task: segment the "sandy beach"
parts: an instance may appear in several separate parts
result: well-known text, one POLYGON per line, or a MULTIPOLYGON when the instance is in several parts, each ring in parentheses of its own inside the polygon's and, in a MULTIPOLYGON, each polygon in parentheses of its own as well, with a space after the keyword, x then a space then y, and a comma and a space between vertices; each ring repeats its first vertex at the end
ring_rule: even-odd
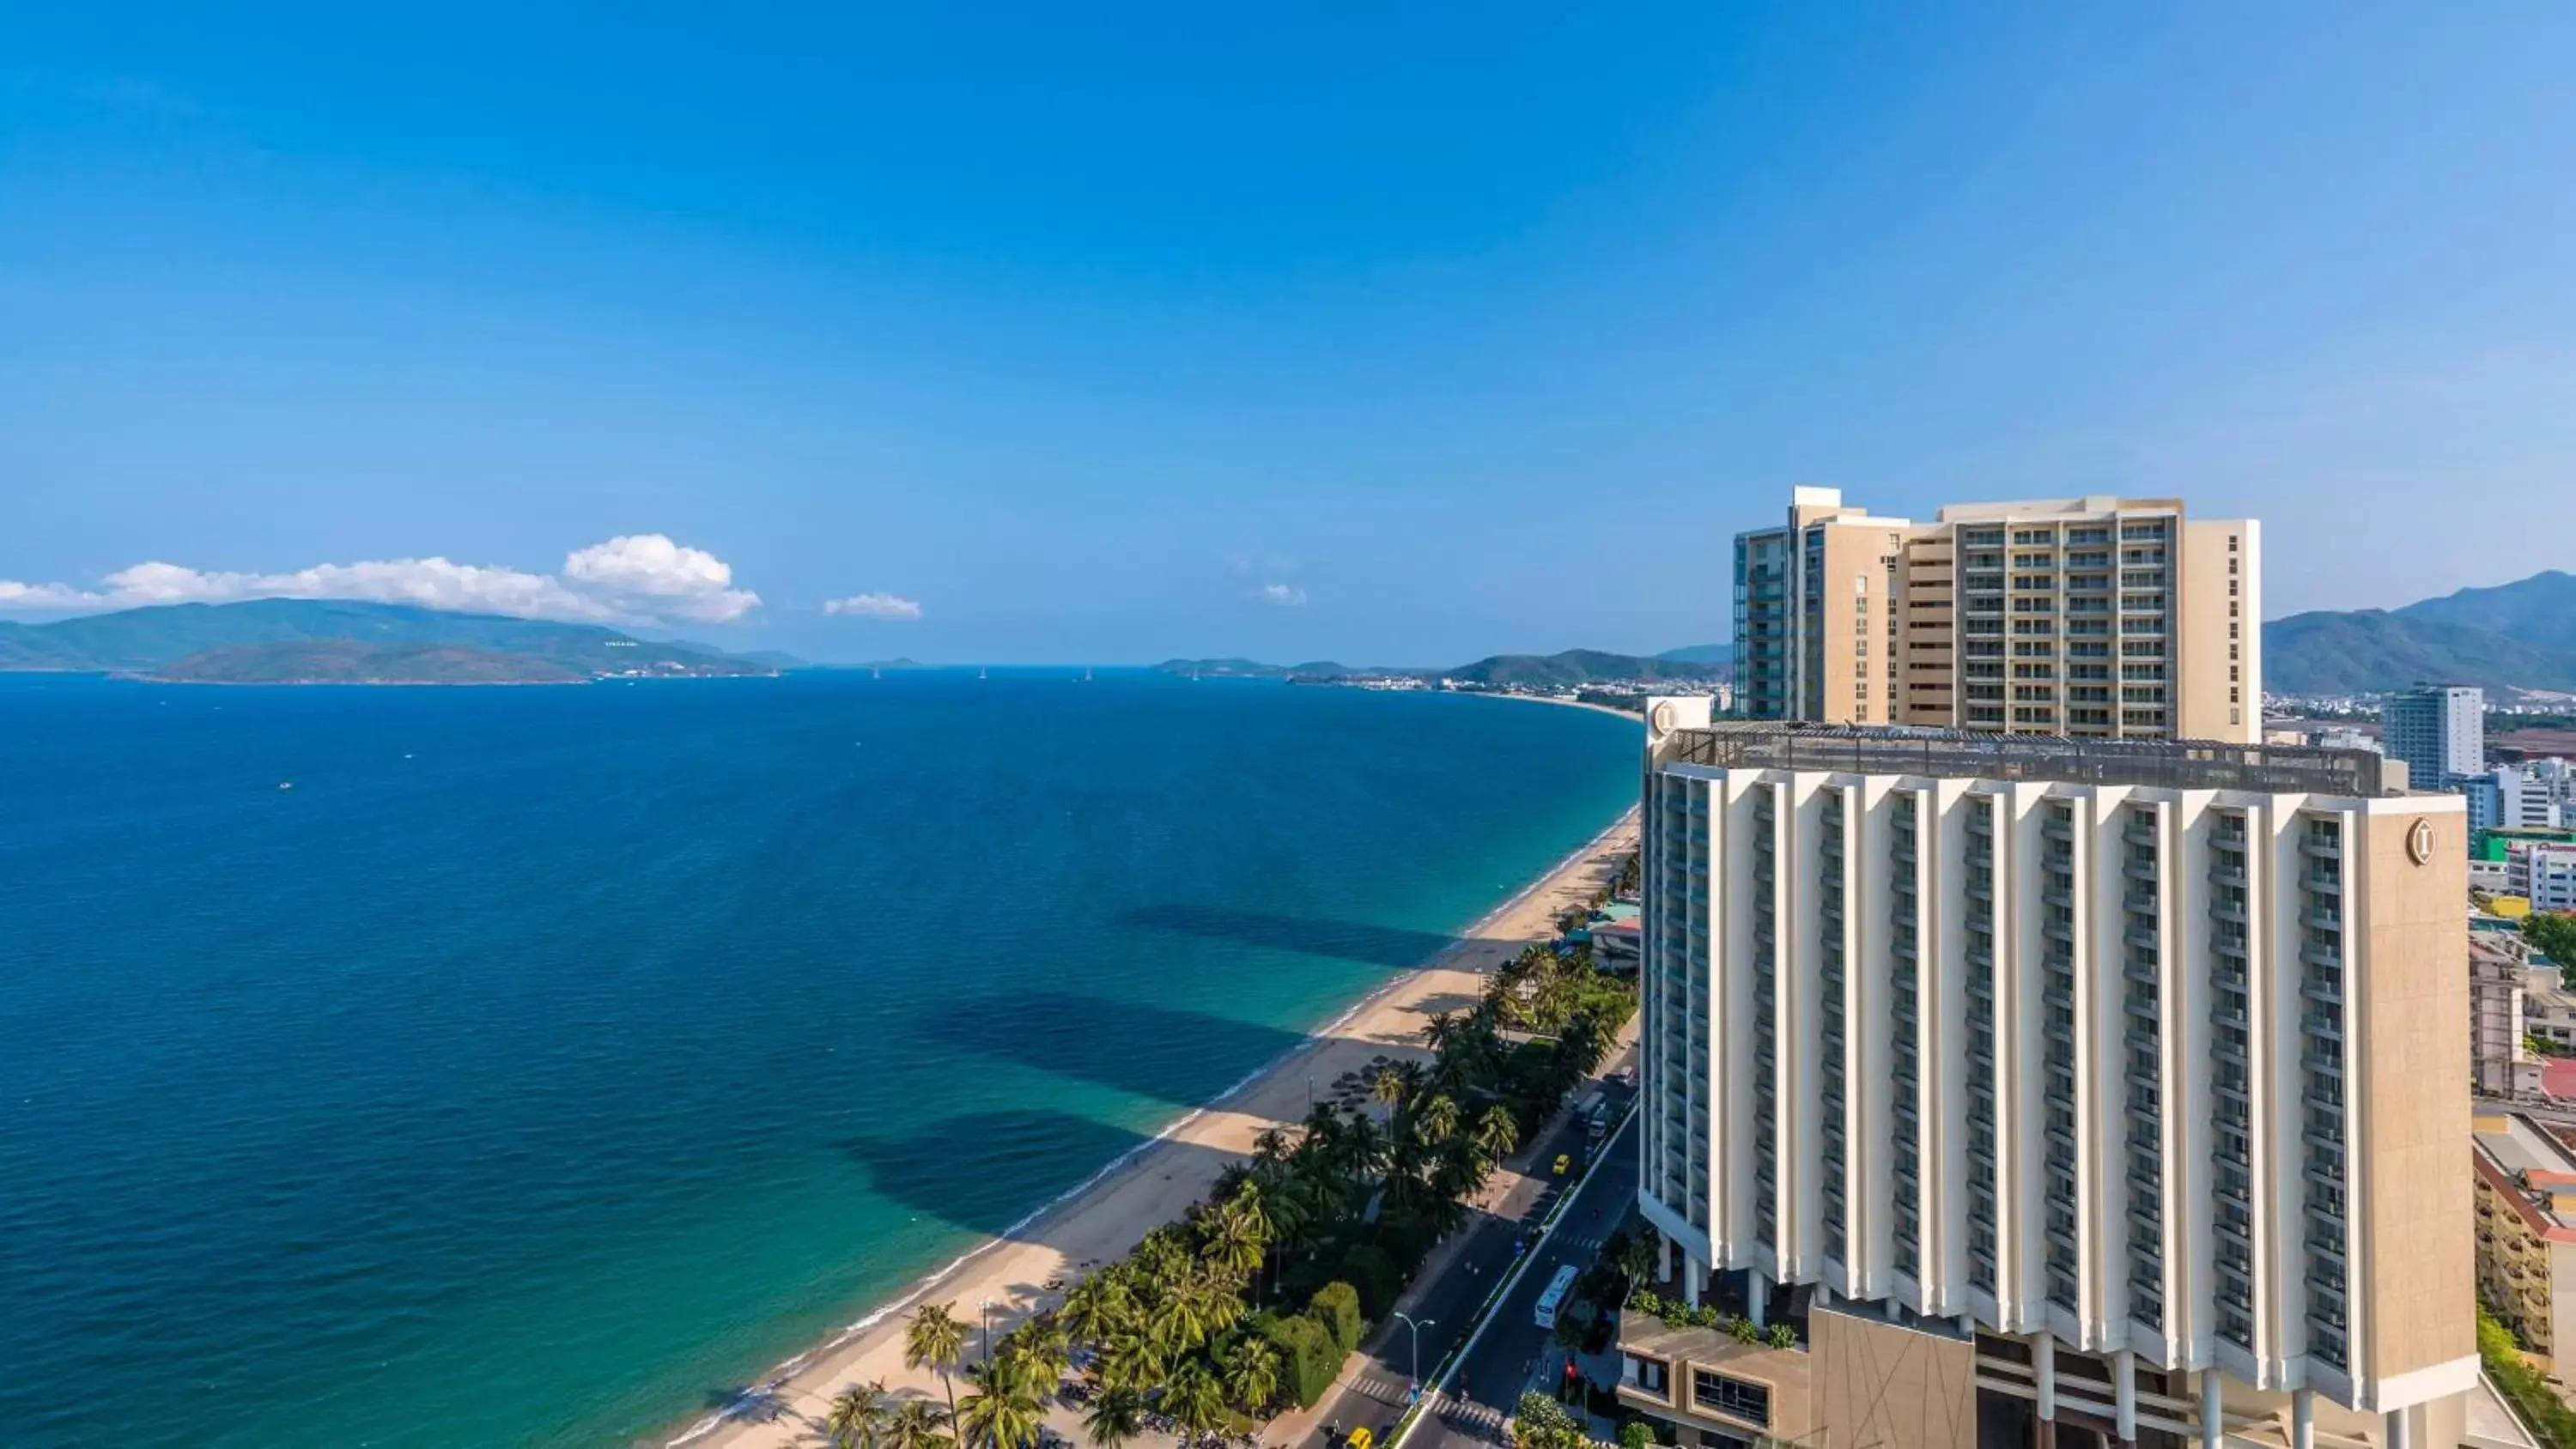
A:
POLYGON ((986 1242, 898 1301, 872 1312, 833 1341, 777 1368, 740 1405, 668 1435, 668 1443, 705 1449, 818 1444, 820 1419, 832 1396, 851 1383, 882 1380, 893 1393, 940 1394, 935 1375, 907 1372, 902 1361, 903 1315, 919 1302, 949 1302, 972 1325, 988 1301, 996 1337, 1060 1296, 1049 1287, 1129 1252, 1147 1230, 1178 1217, 1201 1197, 1225 1165, 1246 1155, 1262 1129, 1303 1119, 1311 1091, 1321 1097, 1343 1073, 1365 1071, 1377 1058, 1421 1058, 1420 1031, 1429 1016, 1473 1004, 1485 973, 1529 942, 1549 936, 1553 914, 1596 889, 1637 841, 1637 823, 1632 811, 1421 967, 1393 981, 1235 1090, 1172 1124, 1163 1134, 1016 1228, 986 1242))

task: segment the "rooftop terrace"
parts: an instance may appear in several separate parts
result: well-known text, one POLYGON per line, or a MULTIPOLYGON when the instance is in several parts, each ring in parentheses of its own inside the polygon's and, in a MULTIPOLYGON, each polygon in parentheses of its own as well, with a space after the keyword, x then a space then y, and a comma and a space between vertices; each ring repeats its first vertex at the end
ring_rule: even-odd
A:
POLYGON ((1733 769, 1780 769, 2024 781, 2377 797, 2407 794, 2405 765, 2369 751, 2305 746, 2231 744, 2211 741, 2098 740, 1897 726, 1868 727, 1771 722, 1730 722, 1674 732, 1667 761, 1733 769))

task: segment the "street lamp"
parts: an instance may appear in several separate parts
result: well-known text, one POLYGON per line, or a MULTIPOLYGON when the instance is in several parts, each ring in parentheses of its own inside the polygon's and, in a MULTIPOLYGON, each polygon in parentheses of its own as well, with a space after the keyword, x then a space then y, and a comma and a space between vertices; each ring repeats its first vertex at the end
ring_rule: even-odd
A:
POLYGON ((990 1365, 992 1357, 990 1325, 990 1312, 991 1302, 988 1298, 980 1301, 980 1306, 982 1323, 983 1357, 986 1364, 990 1365))
POLYGON ((1404 1321, 1410 1329, 1411 1357, 1411 1381, 1409 1398, 1419 1396, 1419 1331, 1421 1327, 1436 1325, 1436 1320, 1426 1319, 1418 1321, 1398 1310, 1391 1315, 1404 1321))

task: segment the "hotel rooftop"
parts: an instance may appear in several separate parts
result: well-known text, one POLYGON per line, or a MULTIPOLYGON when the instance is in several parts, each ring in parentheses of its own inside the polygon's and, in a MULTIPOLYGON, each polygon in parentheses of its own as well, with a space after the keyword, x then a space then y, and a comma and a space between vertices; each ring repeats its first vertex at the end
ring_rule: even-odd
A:
POLYGON ((2278 793, 2318 793, 2357 798, 2393 797, 2409 794, 2406 765, 2366 750, 2201 741, 2080 739, 1905 726, 1866 727, 1780 722, 1726 722, 1674 731, 1666 762, 1730 769, 1774 769, 2191 789, 2228 789, 2278 793))

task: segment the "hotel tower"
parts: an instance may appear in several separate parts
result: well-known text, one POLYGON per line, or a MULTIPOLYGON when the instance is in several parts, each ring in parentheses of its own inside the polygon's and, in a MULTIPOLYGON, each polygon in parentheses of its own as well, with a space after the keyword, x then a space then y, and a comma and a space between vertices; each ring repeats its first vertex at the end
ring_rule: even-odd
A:
POLYGON ((1709 720, 1706 700, 1652 700, 1645 765, 1640 1208, 1662 1237, 1664 1311, 1623 1314, 1624 1401, 1677 1427, 1682 1445, 1782 1442, 1827 1446, 2270 1444, 2288 1449, 2446 1449, 2465 1440, 2466 1393, 2476 1384, 2462 799, 2408 790, 2404 766, 2366 752, 2146 739, 2191 716, 2187 695, 2152 729, 2116 710, 2106 738, 1709 720))
POLYGON ((1945 506, 1930 524, 1870 515, 1831 489, 1797 487, 1784 526, 1744 533, 1735 539, 1735 693, 1744 717, 1854 724, 1902 724, 2101 739, 2195 738, 2250 742, 2260 738, 2260 528, 2251 520, 2187 520, 2180 500, 2101 497, 1945 506))

